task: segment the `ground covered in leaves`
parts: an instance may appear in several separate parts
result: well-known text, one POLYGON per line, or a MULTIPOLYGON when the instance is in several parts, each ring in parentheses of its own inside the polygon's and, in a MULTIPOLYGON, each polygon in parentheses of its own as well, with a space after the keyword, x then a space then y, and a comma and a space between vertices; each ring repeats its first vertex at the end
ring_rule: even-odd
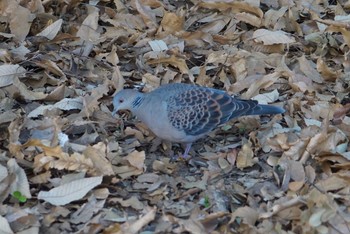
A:
POLYGON ((0 8, 0 233, 279 233, 350 233, 350 149, 349 145, 350 127, 350 64, 349 60, 350 30, 350 1, 286 0, 190 0, 131 0, 72 1, 58 0, 1 0, 0 8), (170 156, 183 152, 181 145, 159 141, 144 125, 125 111, 115 118, 111 116, 113 94, 124 87, 136 88, 147 92, 164 84, 176 82, 190 83, 221 89, 244 98, 253 98, 262 103, 273 103, 287 109, 283 115, 240 118, 224 125, 194 144, 191 160, 170 162, 170 156))

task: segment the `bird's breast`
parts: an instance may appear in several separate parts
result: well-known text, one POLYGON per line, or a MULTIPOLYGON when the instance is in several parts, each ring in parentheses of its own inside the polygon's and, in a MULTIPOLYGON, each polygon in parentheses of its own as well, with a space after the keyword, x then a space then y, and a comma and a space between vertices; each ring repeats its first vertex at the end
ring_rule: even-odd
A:
POLYGON ((185 132, 174 127, 171 123, 168 116, 166 103, 162 102, 158 102, 158 103, 140 110, 135 113, 139 120, 145 123, 152 132, 157 136, 162 139, 167 140, 173 142, 191 142, 195 140, 193 136, 188 136, 185 132))

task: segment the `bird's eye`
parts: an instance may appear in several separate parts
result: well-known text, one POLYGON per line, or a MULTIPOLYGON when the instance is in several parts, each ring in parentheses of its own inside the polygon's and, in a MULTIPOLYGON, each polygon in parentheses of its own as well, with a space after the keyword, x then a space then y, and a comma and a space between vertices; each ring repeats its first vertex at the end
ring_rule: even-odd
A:
POLYGON ((124 99, 119 99, 119 103, 123 103, 124 101, 124 99))

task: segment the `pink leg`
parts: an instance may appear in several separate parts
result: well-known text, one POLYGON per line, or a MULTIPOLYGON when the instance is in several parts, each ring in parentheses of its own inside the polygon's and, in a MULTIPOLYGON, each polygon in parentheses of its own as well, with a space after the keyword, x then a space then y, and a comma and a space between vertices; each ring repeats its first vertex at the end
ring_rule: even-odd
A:
POLYGON ((192 143, 188 143, 187 142, 185 152, 181 155, 182 154, 178 155, 174 156, 176 155, 174 155, 171 160, 174 161, 178 160, 179 159, 184 159, 186 160, 190 158, 188 154, 191 148, 192 143))
POLYGON ((188 143, 187 142, 186 147, 184 154, 181 156, 185 159, 188 159, 189 157, 189 155, 188 154, 191 148, 192 143, 188 143))

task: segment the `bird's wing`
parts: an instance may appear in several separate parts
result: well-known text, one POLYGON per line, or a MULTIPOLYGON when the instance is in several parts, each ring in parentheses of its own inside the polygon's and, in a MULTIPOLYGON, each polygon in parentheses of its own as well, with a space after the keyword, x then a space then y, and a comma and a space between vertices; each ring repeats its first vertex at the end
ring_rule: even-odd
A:
POLYGON ((250 100, 240 100, 234 98, 222 91, 206 88, 195 88, 193 89, 184 90, 175 95, 171 95, 167 100, 167 109, 168 117, 172 125, 177 129, 184 132, 189 135, 201 135, 209 132, 219 125, 224 123, 233 118, 243 115, 250 110, 256 107, 258 102, 250 100))

